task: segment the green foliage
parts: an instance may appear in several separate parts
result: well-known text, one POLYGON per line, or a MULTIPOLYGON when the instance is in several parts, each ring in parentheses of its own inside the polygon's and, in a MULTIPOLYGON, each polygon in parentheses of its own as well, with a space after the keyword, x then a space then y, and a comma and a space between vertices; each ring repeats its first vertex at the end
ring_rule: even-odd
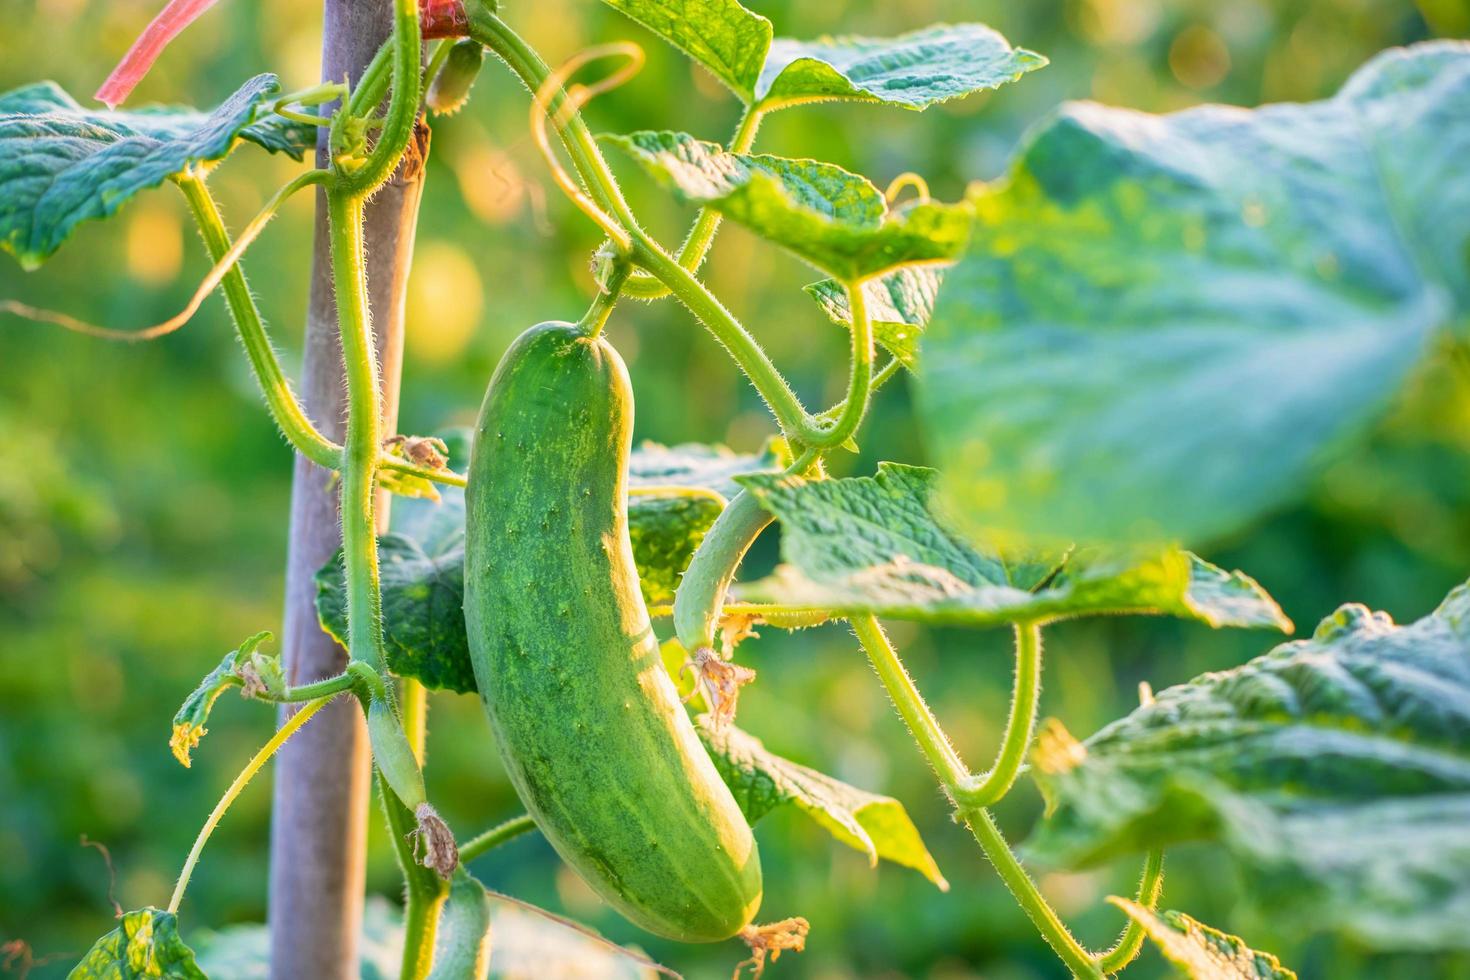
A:
POLYGON ((1147 935, 1183 976, 1195 980, 1296 980, 1296 973, 1282 967, 1275 956, 1250 949, 1241 939, 1205 925, 1185 914, 1174 911, 1159 912, 1126 899, 1111 896, 1110 901, 1144 927, 1147 935))
POLYGON ((1470 150, 1470 45, 1446 41, 1383 54, 1358 72, 1334 99, 1306 105, 1282 104, 1250 111, 1208 106, 1159 117, 1085 103, 1070 104, 1030 137, 1004 184, 978 193, 972 248, 949 276, 922 345, 921 417, 956 512, 970 528, 1076 540, 1198 540, 1236 528, 1296 492, 1328 447, 1363 428, 1423 356, 1435 330, 1470 309, 1470 186, 1456 176, 1470 150))
POLYGON ((34 268, 55 252, 81 221, 111 216, 138 192, 155 187, 191 167, 218 163, 241 139, 298 159, 315 143, 312 128, 261 111, 279 91, 275 75, 254 76, 208 116, 189 108, 154 108, 135 111, 86 110, 52 82, 35 83, 0 96, 0 223, 0 246, 14 255, 25 268, 34 268))
POLYGON ((773 39, 772 23, 734 0, 605 0, 609 4, 654 31, 711 72, 748 105, 767 111, 815 101, 854 100, 920 110, 941 102, 1000 87, 1047 63, 1045 58, 1030 51, 1012 48, 1000 34, 980 24, 940 25, 890 38, 842 37, 809 41, 773 39))
POLYGON ((971 213, 967 204, 920 203, 890 213, 882 195, 867 179, 828 163, 766 155, 737 154, 683 133, 646 131, 601 137, 628 154, 684 202, 712 208, 784 248, 828 274, 847 282, 878 275, 903 264, 952 260, 960 254, 969 235, 971 213))
POLYGON ((1158 613, 1223 626, 1292 628, 1278 606, 1255 581, 1239 572, 1226 572, 1185 551, 1169 549, 1138 557, 1070 553, 1020 556, 975 548, 953 530, 935 504, 936 471, 894 463, 881 463, 876 476, 820 481, 778 476, 749 476, 740 479, 781 522, 783 566, 773 578, 744 587, 741 594, 783 604, 972 626, 1118 613, 1158 613))
MULTIPOLYGON (((930 318, 944 273, 934 266, 911 266, 901 268, 862 285, 876 342, 911 370, 915 367, 920 336, 930 318)), ((851 314, 846 290, 836 280, 827 279, 804 287, 834 322, 850 328, 851 314)))
MULTIPOLYGON (((454 487, 443 487, 440 501, 404 500, 394 505, 390 532, 378 539, 387 666, 397 675, 416 678, 430 688, 469 693, 476 689, 468 651, 464 621, 464 491, 454 487)), ((631 453, 629 468, 629 487, 684 487, 698 492, 629 496, 629 531, 645 600, 650 605, 667 605, 690 557, 721 509, 708 492, 728 497, 739 491, 733 477, 778 467, 785 450, 774 442, 758 454, 736 454, 723 447, 686 444, 670 447, 645 442, 631 453)), ((347 617, 345 577, 340 554, 317 573, 317 611, 324 628, 345 645, 347 617)))
POLYGON ((69 980, 145 980, 150 977, 165 980, 208 980, 199 968, 193 952, 180 937, 175 914, 150 907, 124 914, 117 927, 99 939, 69 974, 69 980))
POLYGON ((757 104, 766 111, 814 101, 857 100, 916 110, 999 87, 1047 64, 1047 58, 1030 51, 1012 48, 998 32, 981 24, 937 25, 890 38, 842 37, 810 41, 775 39, 756 85, 757 104))
POLYGON ((761 741, 732 725, 715 725, 706 714, 699 719, 699 733, 725 783, 729 786, 747 819, 753 824, 775 808, 789 803, 803 811, 843 843, 866 854, 875 868, 880 858, 915 869, 945 892, 949 886, 900 801, 861 790, 810 768, 792 762, 767 751, 761 741))
POLYGON ((273 637, 270 631, 262 631, 253 635, 223 657, 221 661, 186 698, 174 717, 169 745, 176 759, 186 768, 191 766, 191 751, 207 733, 206 723, 213 706, 220 695, 230 686, 242 686, 247 694, 266 693, 278 696, 284 693, 285 683, 278 657, 267 656, 258 652, 259 645, 273 637))
POLYGON ((1080 744, 1055 726, 1039 741, 1032 770, 1048 801, 1049 816, 1027 847, 1032 856, 1052 863, 1089 864, 1120 854, 1195 840, 1222 841, 1248 876, 1251 898, 1279 916, 1310 926, 1344 929, 1376 949, 1468 948, 1464 924, 1470 910, 1470 587, 1452 592, 1434 613, 1408 626, 1396 627, 1386 615, 1348 604, 1322 622, 1311 639, 1285 644, 1236 669, 1208 674, 1160 693, 1157 698, 1080 744))

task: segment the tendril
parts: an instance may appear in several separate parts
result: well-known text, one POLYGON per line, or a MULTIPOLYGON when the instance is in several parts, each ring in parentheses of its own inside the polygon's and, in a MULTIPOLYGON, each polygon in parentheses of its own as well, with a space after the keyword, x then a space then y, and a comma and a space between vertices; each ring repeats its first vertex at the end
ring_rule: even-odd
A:
POLYGON ((641 70, 645 60, 643 49, 632 42, 616 42, 587 48, 575 55, 549 74, 534 93, 530 110, 530 124, 533 137, 557 184, 573 203, 598 225, 624 253, 631 248, 632 242, 628 231, 614 218, 601 209, 570 175, 557 158, 551 146, 546 127, 548 118, 560 131, 574 115, 591 100, 627 82, 641 70), (592 61, 610 57, 623 57, 628 61, 616 71, 590 85, 576 85, 568 89, 565 100, 553 115, 550 106, 551 101, 573 74, 592 61))
POLYGON ((888 185, 884 192, 885 201, 891 205, 906 188, 914 188, 920 203, 927 203, 931 200, 930 193, 926 180, 917 173, 910 171, 899 174, 888 185))
POLYGON ((168 320, 137 330, 118 329, 88 323, 65 313, 33 307, 15 300, 0 300, 0 312, 39 322, 54 324, 70 331, 97 338, 128 342, 138 342, 156 339, 176 331, 191 319, 277 212, 286 200, 302 189, 325 181, 329 175, 327 171, 313 170, 296 178, 278 190, 246 227, 231 247, 210 270, 183 309, 168 320))

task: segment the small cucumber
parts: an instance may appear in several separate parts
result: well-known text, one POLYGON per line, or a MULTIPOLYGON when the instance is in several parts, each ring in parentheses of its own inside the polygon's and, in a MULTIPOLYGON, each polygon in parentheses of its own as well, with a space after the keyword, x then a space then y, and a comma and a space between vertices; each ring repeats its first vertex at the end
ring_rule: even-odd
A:
POLYGON ((593 889, 632 922, 658 935, 686 942, 713 942, 733 936, 753 919, 762 897, 761 863, 750 828, 701 743, 665 669, 640 589, 628 532, 626 482, 632 432, 632 393, 624 363, 611 345, 566 323, 543 323, 528 330, 511 346, 493 376, 479 417, 468 477, 465 608, 473 670, 505 763, 522 800, 558 853, 593 889))

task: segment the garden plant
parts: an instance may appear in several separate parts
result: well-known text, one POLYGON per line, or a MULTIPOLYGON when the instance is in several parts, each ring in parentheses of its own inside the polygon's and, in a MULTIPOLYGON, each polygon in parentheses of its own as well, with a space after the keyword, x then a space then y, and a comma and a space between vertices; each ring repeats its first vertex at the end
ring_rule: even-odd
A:
MULTIPOLYGON (((822 935, 801 918, 764 916, 762 863, 752 826, 781 806, 804 811, 843 844, 949 887, 903 805, 777 756, 739 726, 743 642, 763 630, 849 628, 959 822, 1055 955, 1057 976, 1121 974, 1151 942, 1182 975, 1199 978, 1292 978, 1291 965, 1166 900, 1165 852, 1185 844, 1212 844, 1244 875, 1252 904, 1298 931, 1336 931, 1368 950, 1447 954, 1470 947, 1470 588, 1456 587, 1431 614, 1406 626, 1355 603, 1246 663, 1138 697, 1138 708, 1084 739, 1039 714, 1046 627, 1061 620, 1114 615, 1170 616, 1204 629, 1295 630, 1265 588, 1186 549, 1207 547, 1295 495, 1330 453, 1364 431, 1418 368, 1470 327, 1470 43, 1440 40, 1382 52, 1325 101, 1151 114, 1074 101, 1034 125, 1003 176, 941 202, 916 172, 879 186, 835 164, 756 151, 763 119, 845 99, 896 113, 1025 83, 1048 62, 979 23, 926 26, 896 37, 785 38, 736 0, 605 0, 702 66, 744 109, 728 142, 676 131, 591 132, 581 110, 635 75, 645 54, 631 41, 591 47, 554 69, 511 26, 535 5, 476 0, 393 0, 391 35, 356 77, 285 93, 271 74, 251 78, 216 109, 118 108, 164 47, 210 3, 172 0, 88 107, 47 81, 0 94, 0 245, 28 269, 42 265, 83 221, 116 215, 133 196, 169 183, 182 192, 214 266, 181 313, 147 329, 103 326, 5 299, 0 314, 126 342, 174 333, 220 290, 270 415, 299 456, 327 472, 340 516, 340 548, 311 582, 319 624, 347 653, 341 672, 303 677, 262 631, 223 656, 173 718, 170 748, 189 767, 225 691, 280 709, 282 719, 207 817, 168 897, 122 915, 71 972, 83 977, 204 977, 178 914, 210 835, 245 786, 293 735, 346 702, 364 718, 383 812, 403 876, 401 977, 485 978, 496 957, 491 904, 518 900, 486 890, 465 865, 519 835, 540 832, 589 888, 640 929, 683 943, 731 942, 735 975, 779 972, 822 935), (366 209, 403 168, 422 168, 431 122, 484 93, 525 100, 527 126, 552 180, 603 235, 586 312, 527 326, 494 371, 475 428, 419 436, 393 432, 374 326, 366 209), (759 454, 706 445, 636 445, 629 370, 603 327, 654 302, 679 305, 720 347, 769 409, 769 438, 759 454), (252 244, 288 198, 309 189, 323 200, 345 401, 345 434, 332 440, 294 392, 244 273, 252 244), (842 398, 811 407, 701 273, 726 220, 814 268, 813 311, 851 338, 842 398), (1010 709, 990 765, 968 763, 911 677, 883 620, 1009 632, 1015 643, 1010 709), (480 697, 496 750, 527 812, 487 815, 486 828, 448 826, 426 791, 424 742, 430 690, 480 697), (1085 868, 1136 861, 1137 891, 1116 897, 1117 941, 1097 949, 1079 941, 1027 868, 1085 868), (871 403, 909 372, 917 426, 934 468, 886 461, 868 475, 830 477, 828 462, 858 449, 871 403), (246 145, 299 160, 319 156, 236 232, 228 231, 208 178, 246 145), (654 238, 625 197, 619 177, 651 180, 696 215, 678 247, 654 238), (1040 787, 1046 811, 1018 853, 992 814, 1023 778, 1040 787), (781 564, 770 575, 739 577, 744 557, 770 526, 779 524, 781 564)), ((676 974, 636 951, 572 932, 622 969, 676 974)), ((291 949, 276 948, 276 976, 313 975, 291 949)))

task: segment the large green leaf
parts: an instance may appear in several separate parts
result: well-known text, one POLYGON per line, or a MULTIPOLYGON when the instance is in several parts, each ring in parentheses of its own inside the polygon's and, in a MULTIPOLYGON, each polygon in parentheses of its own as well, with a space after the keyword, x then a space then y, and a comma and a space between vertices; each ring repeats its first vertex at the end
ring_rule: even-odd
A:
POLYGON ((279 93, 276 76, 264 73, 248 81, 208 116, 190 108, 162 107, 131 111, 103 111, 83 108, 53 82, 40 82, 0 95, 0 246, 14 255, 25 268, 34 268, 50 256, 81 221, 112 216, 137 192, 157 186, 194 165, 212 163, 224 158, 240 139, 299 158, 316 140, 312 128, 268 113, 257 120, 262 105, 279 93))
POLYGON ((949 888, 902 804, 895 799, 870 793, 770 753, 758 739, 730 725, 713 726, 705 715, 699 718, 699 734, 725 783, 729 786, 748 821, 754 824, 774 808, 788 804, 796 806, 829 831, 838 840, 868 855, 874 867, 880 858, 917 870, 942 890, 949 888))
POLYGON ((68 975, 69 980, 145 980, 150 977, 165 980, 209 980, 196 963, 193 952, 179 935, 176 915, 150 907, 124 914, 117 927, 100 938, 68 975))
POLYGON ((1285 644, 1235 670, 1208 674, 1172 688, 1081 744, 1053 725, 1038 742, 1032 771, 1048 800, 1050 815, 1027 846, 1031 856, 1051 863, 1090 864, 1130 851, 1194 840, 1221 840, 1247 872, 1251 896, 1274 912, 1313 926, 1341 928, 1378 948, 1470 948, 1470 749, 1470 591, 1462 585, 1433 613, 1409 626, 1396 627, 1386 615, 1348 604, 1322 622, 1310 640, 1285 644))
POLYGON ((968 24, 933 26, 891 38, 845 37, 806 41, 778 38, 772 43, 756 86, 757 103, 767 111, 803 103, 838 99, 874 102, 916 110, 1002 86, 1048 63, 1046 58, 1033 52, 1011 47, 1004 37, 986 25, 968 24))
POLYGON ((1185 914, 1174 911, 1155 911, 1132 901, 1114 896, 1109 899, 1143 927, 1146 934, 1182 975, 1193 980, 1296 980, 1296 973, 1281 966, 1275 955, 1254 951, 1237 937, 1205 925, 1185 914))
POLYGON ((705 67, 747 104, 753 101, 758 80, 772 41, 773 31, 770 21, 747 9, 736 0, 604 0, 607 4, 649 28, 705 67))
POLYGON ((713 208, 844 282, 874 276, 909 263, 951 261, 963 249, 970 230, 970 205, 923 202, 890 213, 882 195, 867 179, 832 164, 767 155, 735 154, 684 133, 643 131, 601 137, 624 151, 684 202, 713 208))
MULTIPOLYGON (((920 336, 927 325, 943 278, 943 270, 933 266, 910 266, 901 268, 865 283, 863 289, 875 340, 912 371, 915 367, 920 336)), ((846 290, 836 280, 828 279, 807 285, 804 290, 815 299, 831 320, 850 329, 852 317, 846 290)))
MULTIPOLYGON (((441 489, 441 500, 409 499, 394 502, 390 531, 378 539, 386 653, 389 669, 398 675, 415 677, 431 688, 467 693, 476 690, 464 622, 464 490, 447 486, 441 489)), ((679 578, 722 506, 709 492, 728 498, 740 490, 733 477, 778 468, 785 457, 784 447, 773 443, 757 454, 736 454, 723 447, 689 444, 670 447, 645 442, 634 450, 629 461, 629 485, 634 488, 667 488, 670 492, 654 495, 634 494, 629 497, 629 531, 645 601, 651 606, 671 604, 679 578)), ((343 642, 347 635, 345 575, 340 554, 318 571, 316 606, 323 628, 343 642)))
POLYGON ((1274 601, 1253 580, 1239 572, 1227 573, 1185 551, 1167 549, 1128 559, 1076 554, 1041 558, 977 549, 955 532, 935 504, 936 470, 882 462, 876 476, 814 481, 781 475, 757 475, 740 478, 759 502, 781 521, 783 567, 770 579, 744 586, 739 594, 788 605, 973 626, 1107 613, 1161 613, 1221 626, 1274 627, 1289 631, 1291 625, 1274 601))
POLYGON ((1253 111, 1211 105, 1159 117, 1087 103, 1069 104, 1030 138, 1006 181, 975 197, 977 219, 968 254, 950 273, 921 346, 926 366, 919 384, 920 415, 952 503, 969 528, 1080 540, 1197 540, 1234 528, 1294 493, 1323 453, 1369 421, 1421 357, 1435 329, 1470 309, 1470 112, 1470 44, 1441 41, 1386 53, 1361 70, 1335 98, 1320 103, 1272 105, 1253 111))
POLYGON ((808 41, 773 39, 772 23, 734 0, 605 0, 608 4, 649 28, 709 70, 747 105, 758 104, 765 112, 814 101, 855 100, 921 110, 933 104, 996 88, 1046 64, 1046 59, 1032 52, 1013 48, 996 31, 979 24, 939 25, 891 38, 842 37, 808 41))

